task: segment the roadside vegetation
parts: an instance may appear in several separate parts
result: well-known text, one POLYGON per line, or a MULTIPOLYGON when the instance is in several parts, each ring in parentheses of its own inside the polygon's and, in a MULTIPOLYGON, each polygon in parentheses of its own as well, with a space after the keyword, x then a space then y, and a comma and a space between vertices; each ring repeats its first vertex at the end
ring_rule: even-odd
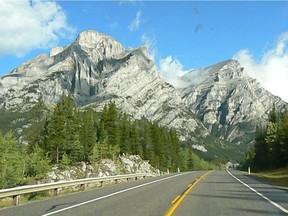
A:
POLYGON ((245 162, 242 170, 247 170, 248 167, 251 167, 251 171, 256 172, 252 174, 256 176, 273 183, 284 186, 288 186, 288 111, 286 110, 280 113, 276 113, 275 108, 270 113, 268 121, 266 125, 258 125, 256 129, 255 138, 255 143, 254 147, 250 149, 246 156, 245 162))
POLYGON ((31 111, 31 118, 29 123, 29 127, 24 138, 27 142, 27 145, 22 145, 15 138, 12 132, 0 133, 0 189, 18 186, 37 181, 43 179, 53 166, 57 166, 61 169, 65 169, 80 162, 91 163, 96 163, 105 158, 116 159, 119 155, 124 154, 139 155, 143 160, 148 160, 152 166, 164 171, 176 172, 180 167, 180 171, 200 169, 214 169, 219 167, 201 159, 193 152, 191 146, 182 146, 179 140, 175 130, 162 127, 145 119, 132 121, 127 114, 120 111, 112 101, 106 105, 100 114, 91 109, 79 111, 75 106, 72 97, 63 95, 59 102, 55 105, 52 111, 49 111, 41 98, 31 111))
POLYGON ((281 168, 264 171, 256 172, 258 173, 252 172, 251 175, 270 184, 279 186, 286 187, 288 188, 288 167, 283 167, 285 168, 281 168))

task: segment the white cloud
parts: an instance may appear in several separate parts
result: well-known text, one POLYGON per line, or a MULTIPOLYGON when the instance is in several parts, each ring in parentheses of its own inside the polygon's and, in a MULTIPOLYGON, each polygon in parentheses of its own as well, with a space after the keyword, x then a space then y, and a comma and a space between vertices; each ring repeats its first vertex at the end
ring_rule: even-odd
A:
POLYGON ((34 49, 44 49, 53 47, 57 44, 60 38, 68 37, 74 30, 67 24, 66 15, 60 6, 55 1, 39 0, 24 0, 18 1, 0 0, 0 21, 1 25, 0 32, 0 56, 11 54, 19 56, 22 56, 34 49))
POLYGON ((141 17, 142 13, 139 9, 139 11, 137 11, 135 19, 132 21, 128 27, 129 27, 131 33, 132 32, 138 30, 141 23, 141 17))
POLYGON ((152 37, 147 34, 148 33, 143 33, 145 34, 142 34, 141 39, 144 44, 148 46, 149 50, 149 56, 151 60, 155 61, 155 58, 157 54, 156 39, 155 37, 151 38, 152 37))
MULTIPOLYGON (((183 66, 179 60, 175 59, 174 60, 172 56, 168 56, 168 57, 160 59, 159 62, 159 71, 165 81, 177 88, 183 88, 190 84, 186 82, 182 80, 181 79, 181 75, 182 76, 188 72, 189 71, 183 70, 183 66)), ((147 34, 148 33, 143 33, 141 38, 143 43, 149 47, 149 51, 150 57, 154 62, 157 54, 156 40, 155 37, 150 38, 152 37, 147 34)))
POLYGON ((182 88, 187 86, 187 83, 181 80, 180 77, 184 75, 187 71, 183 69, 183 65, 177 59, 173 59, 172 56, 169 56, 165 58, 160 60, 159 62, 160 72, 165 81, 177 88, 182 88))
POLYGON ((262 85, 262 86, 273 94, 281 97, 284 101, 288 102, 288 53, 287 48, 288 36, 288 32, 282 34, 279 38, 275 47, 267 51, 263 56, 260 61, 257 62, 253 57, 249 50, 245 49, 238 52, 233 58, 239 61, 244 68, 247 74, 252 77, 257 79, 262 85))

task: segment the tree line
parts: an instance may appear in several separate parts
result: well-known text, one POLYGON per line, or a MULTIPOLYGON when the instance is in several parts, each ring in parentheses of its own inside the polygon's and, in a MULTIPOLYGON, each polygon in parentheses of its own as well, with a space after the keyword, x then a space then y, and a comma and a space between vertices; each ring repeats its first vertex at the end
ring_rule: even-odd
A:
POLYGON ((283 112, 276 112, 274 107, 270 113, 266 125, 257 125, 255 135, 255 142, 254 147, 250 149, 246 156, 245 162, 246 166, 252 166, 254 169, 259 170, 284 167, 288 165, 288 111, 286 110, 283 112))
POLYGON ((129 154, 138 155, 145 160, 149 160, 150 164, 154 167, 164 171, 168 169, 172 172, 180 168, 181 170, 202 169, 215 168, 211 164, 201 159, 193 152, 191 147, 187 147, 182 146, 174 129, 169 129, 160 126, 145 119, 136 120, 132 121, 126 113, 120 111, 113 101, 106 105, 101 112, 97 112, 91 109, 80 110, 75 107, 73 99, 71 95, 67 96, 63 94, 61 98, 50 113, 41 97, 32 109, 33 117, 30 121, 31 125, 26 135, 27 145, 21 145, 13 137, 11 132, 4 135, 0 133, 0 163, 1 168, 0 175, 0 188, 10 187, 23 184, 30 179, 41 179, 51 170, 52 166, 57 166, 64 169, 79 162, 84 162, 92 164, 98 162, 104 158, 117 159, 120 154, 129 154))

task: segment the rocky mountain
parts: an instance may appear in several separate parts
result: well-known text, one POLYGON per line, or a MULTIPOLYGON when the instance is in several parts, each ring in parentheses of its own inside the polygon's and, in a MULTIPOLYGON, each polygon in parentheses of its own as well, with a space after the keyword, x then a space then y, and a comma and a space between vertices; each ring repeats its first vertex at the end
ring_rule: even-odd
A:
POLYGON ((181 139, 184 140, 192 134, 202 137, 208 136, 209 132, 203 125, 185 106, 182 100, 173 87, 164 81, 161 77, 154 63, 149 57, 147 47, 142 47, 128 51, 118 42, 109 36, 93 31, 85 31, 80 34, 73 44, 65 47, 58 47, 51 50, 50 55, 42 54, 5 75, 0 78, 0 108, 14 110, 16 109, 27 110, 36 102, 41 94, 45 102, 52 105, 59 100, 61 95, 71 93, 78 107, 88 106, 98 109, 102 108, 104 104, 112 100, 132 117, 136 119, 144 118, 181 131, 181 139))
POLYGON ((72 94, 76 104, 80 108, 84 109, 88 107, 99 110, 107 103, 112 100, 133 119, 145 118, 149 120, 177 130, 181 140, 197 149, 210 158, 220 158, 239 157, 243 154, 235 144, 233 145, 225 140, 243 143, 243 137, 250 133, 250 138, 246 138, 249 143, 257 120, 265 119, 274 103, 279 110, 287 104, 263 89, 257 81, 245 75, 239 63, 235 61, 226 61, 213 66, 188 73, 182 79, 188 87, 181 89, 176 89, 171 85, 164 81, 154 63, 149 57, 148 49, 144 46, 131 50, 125 50, 122 44, 109 36, 90 30, 81 33, 73 43, 65 47, 57 47, 51 50, 49 54, 42 54, 18 67, 0 78, 0 110, 25 112, 31 108, 41 95, 46 104, 52 106, 58 101, 62 94, 72 94), (195 84, 195 72, 204 75, 195 84), (219 139, 211 134, 215 135, 223 139, 219 139))
POLYGON ((187 87, 180 90, 183 99, 186 105, 203 123, 209 131, 217 136, 229 141, 240 144, 248 144, 253 141, 254 137, 255 126, 267 119, 270 112, 274 106, 278 112, 288 107, 287 104, 278 97, 273 95, 264 89, 258 81, 250 77, 245 73, 245 69, 240 65, 238 61, 232 60, 228 60, 209 67, 191 71, 182 77, 182 81, 186 83, 187 87), (201 80, 198 76, 198 83, 195 83, 195 74, 201 74, 201 80))

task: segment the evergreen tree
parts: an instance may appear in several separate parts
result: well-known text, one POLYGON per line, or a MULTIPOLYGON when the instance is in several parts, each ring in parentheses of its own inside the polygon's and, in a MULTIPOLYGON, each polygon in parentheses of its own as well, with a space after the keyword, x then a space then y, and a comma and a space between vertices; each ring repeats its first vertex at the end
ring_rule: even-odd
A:
POLYGON ((59 165, 60 169, 65 170, 63 169, 67 169, 71 164, 72 163, 70 159, 66 153, 64 152, 63 154, 59 165))
POLYGON ((95 145, 98 145, 100 156, 100 160, 107 158, 112 159, 113 157, 113 152, 114 154, 112 146, 108 144, 108 140, 107 138, 101 141, 97 144, 95 145))
POLYGON ((138 155, 142 157, 143 154, 143 150, 141 145, 140 128, 139 121, 134 121, 130 134, 130 136, 131 150, 132 154, 138 155))
POLYGON ((264 127, 258 126, 256 128, 256 133, 254 149, 255 154, 254 159, 254 163, 257 168, 260 169, 263 167, 266 167, 266 169, 269 165, 268 154, 269 156, 269 147, 265 139, 266 137, 266 130, 264 127))
POLYGON ((101 144, 95 143, 94 148, 93 146, 92 152, 89 156, 89 160, 92 164, 93 163, 100 161, 102 156, 101 154, 101 150, 100 145, 101 144))
POLYGON ((243 170, 247 170, 247 168, 252 166, 254 162, 255 152, 254 148, 250 148, 246 154, 245 157, 245 161, 242 168, 243 170))
POLYGON ((55 105, 48 127, 48 134, 47 145, 45 149, 48 153, 49 156, 51 160, 54 164, 59 164, 61 158, 64 153, 66 148, 67 134, 66 127, 65 122, 66 124, 65 98, 64 94, 63 94, 60 101, 55 105))
POLYGON ((179 168, 182 170, 189 170, 189 168, 192 168, 189 160, 191 158, 189 154, 189 149, 187 148, 180 148, 180 152, 178 153, 180 153, 181 161, 181 166, 179 168))
POLYGON ((170 137, 171 143, 170 154, 172 158, 171 161, 171 170, 176 171, 178 167, 182 166, 181 165, 180 147, 180 142, 178 137, 177 134, 176 130, 170 130, 170 137))
POLYGON ((25 163, 25 175, 28 177, 35 177, 36 179, 40 179, 45 177, 47 173, 48 172, 49 172, 51 168, 51 162, 50 160, 45 153, 39 146, 35 146, 33 149, 33 151, 28 155, 27 155, 25 163))
POLYGON ((83 161, 88 162, 89 160, 89 158, 92 153, 94 147, 96 143, 97 137, 97 130, 96 113, 92 110, 87 110, 83 112, 78 114, 80 116, 79 121, 81 125, 80 126, 80 142, 82 146, 83 150, 83 157, 82 155, 83 161))
POLYGON ((80 138, 79 131, 80 127, 76 109, 74 103, 73 99, 71 95, 68 95, 67 99, 64 99, 65 115, 65 120, 66 140, 64 147, 64 150, 68 157, 71 161, 73 163, 81 161, 83 159, 82 155, 83 149, 82 151, 82 147, 80 144, 80 138))
POLYGON ((153 147, 155 155, 154 160, 155 160, 155 164, 156 168, 158 168, 162 170, 166 170, 166 168, 163 163, 166 163, 162 160, 165 160, 164 143, 163 136, 162 132, 161 127, 159 127, 156 123, 152 124, 151 131, 153 143, 153 147))
POLYGON ((19 143, 13 138, 12 132, 9 132, 3 136, 1 132, 0 133, 0 189, 17 186, 22 183, 23 179, 24 167, 24 159, 21 147, 19 143))
POLYGON ((131 131, 131 123, 126 114, 127 113, 124 113, 121 119, 120 128, 120 132, 121 136, 120 141, 120 153, 127 153, 131 154, 132 153, 131 150, 130 133, 131 131))
POLYGON ((42 97, 41 95, 38 99, 37 103, 35 105, 32 109, 32 117, 30 122, 31 124, 31 126, 30 126, 27 138, 28 142, 28 146, 27 149, 28 153, 31 153, 32 149, 36 146, 40 146, 43 145, 44 140, 43 133, 45 121, 46 112, 46 108, 42 97))
POLYGON ((278 135, 278 124, 273 122, 268 121, 266 129, 266 134, 265 141, 267 145, 268 151, 266 154, 268 154, 264 157, 267 158, 269 162, 269 165, 275 167, 277 166, 279 153, 279 143, 277 139, 278 135))
POLYGON ((281 116, 280 120, 279 120, 278 139, 279 145, 277 149, 278 149, 279 168, 280 167, 287 166, 288 164, 288 111, 285 111, 281 116))
POLYGON ((108 135, 109 133, 108 140, 110 145, 115 146, 120 144, 120 135, 119 124, 118 111, 116 106, 115 103, 110 102, 109 106, 108 104, 107 116, 108 114, 107 121, 105 124, 105 127, 107 131, 108 135))
POLYGON ((59 163, 62 158, 64 153, 68 156, 72 163, 74 163, 83 160, 83 152, 82 147, 80 143, 80 126, 76 109, 71 95, 67 97, 63 94, 60 100, 56 105, 53 111, 48 127, 48 136, 46 149, 53 163, 59 164, 59 163))
POLYGON ((276 110, 275 105, 274 105, 270 113, 269 112, 269 116, 268 121, 273 123, 277 123, 278 120, 276 110))
POLYGON ((107 133, 109 150, 113 152, 112 154, 114 158, 120 154, 120 128, 118 112, 117 108, 114 102, 110 102, 107 107, 106 105, 102 111, 100 123, 104 128, 107 133))
POLYGON ((274 107, 269 116, 268 122, 266 127, 257 126, 256 128, 255 143, 253 151, 251 151, 246 158, 246 164, 254 165, 256 169, 261 169, 276 168, 286 166, 288 163, 288 149, 287 145, 288 141, 288 113, 286 110, 283 113, 277 114, 274 107))
POLYGON ((98 124, 97 135, 97 142, 101 142, 108 139, 108 134, 104 126, 104 123, 102 122, 100 122, 99 126, 98 124))
MULTIPOLYGON (((74 104, 71 94, 66 97, 63 93, 60 100, 55 106, 51 116, 42 123, 40 135, 31 147, 32 151, 36 151, 34 157, 40 154, 40 150, 34 147, 36 146, 43 150, 49 157, 52 163, 60 164, 61 167, 80 161, 91 162, 95 162, 105 158, 115 158, 121 153, 136 154, 146 160, 149 160, 152 165, 164 171, 168 168, 175 172, 181 165, 181 160, 180 143, 175 130, 169 130, 156 124, 143 119, 142 120, 130 121, 125 113, 120 116, 117 108, 114 102, 111 102, 103 108, 99 120, 96 119, 96 112, 92 110, 77 111, 74 104)), ((30 175, 34 175, 35 171, 29 171, 30 175)))
POLYGON ((143 157, 146 161, 147 160, 153 161, 154 154, 153 143, 151 132, 151 123, 146 120, 142 120, 142 129, 143 127, 141 134, 141 143, 143 151, 143 157))

